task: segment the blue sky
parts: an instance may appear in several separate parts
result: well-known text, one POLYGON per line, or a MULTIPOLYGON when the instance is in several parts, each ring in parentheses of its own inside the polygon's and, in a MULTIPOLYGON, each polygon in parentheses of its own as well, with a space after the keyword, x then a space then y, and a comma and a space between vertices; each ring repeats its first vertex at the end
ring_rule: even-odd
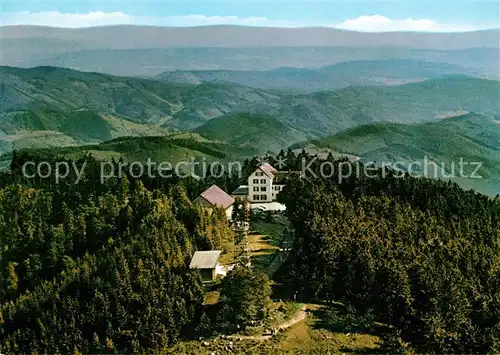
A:
POLYGON ((364 31, 392 31, 396 30, 419 31, 465 31, 499 27, 499 5, 497 1, 464 2, 460 1, 435 2, 431 1, 291 1, 210 1, 112 1, 78 1, 70 0, 62 2, 52 1, 22 1, 0 0, 0 25, 24 24, 47 25, 62 27, 84 27, 100 25, 125 24, 172 26, 192 26, 216 24, 231 24, 257 26, 297 27, 302 26, 325 26, 364 31))

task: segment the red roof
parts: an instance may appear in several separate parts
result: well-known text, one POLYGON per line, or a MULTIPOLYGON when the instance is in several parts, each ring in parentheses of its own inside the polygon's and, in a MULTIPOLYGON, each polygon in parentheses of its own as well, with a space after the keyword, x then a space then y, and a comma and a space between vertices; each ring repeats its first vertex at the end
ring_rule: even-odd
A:
POLYGON ((202 197, 211 204, 227 209, 229 207, 235 202, 234 198, 228 194, 216 185, 212 185, 212 186, 203 192, 200 196, 202 197))
POLYGON ((274 177, 274 174, 278 172, 273 166, 266 162, 266 163, 261 164, 258 168, 268 176, 272 178, 274 177))

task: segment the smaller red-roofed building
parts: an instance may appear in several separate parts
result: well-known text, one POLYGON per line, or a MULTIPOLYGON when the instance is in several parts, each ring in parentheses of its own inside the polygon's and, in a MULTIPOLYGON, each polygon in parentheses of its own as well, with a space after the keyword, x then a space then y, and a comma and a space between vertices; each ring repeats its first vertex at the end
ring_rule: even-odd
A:
POLYGON ((216 185, 213 185, 206 190, 197 197, 194 202, 208 208, 212 208, 216 206, 225 210, 228 220, 231 220, 233 206, 235 199, 220 188, 216 185))

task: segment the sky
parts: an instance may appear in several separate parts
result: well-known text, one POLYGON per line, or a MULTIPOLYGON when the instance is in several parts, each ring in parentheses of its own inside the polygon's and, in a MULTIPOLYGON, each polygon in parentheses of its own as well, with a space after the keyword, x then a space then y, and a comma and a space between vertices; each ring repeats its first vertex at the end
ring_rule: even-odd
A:
POLYGON ((239 1, 235 0, 215 1, 168 0, 158 1, 141 0, 119 1, 114 0, 88 1, 79 1, 69 0, 62 2, 46 0, 42 1, 34 0, 28 1, 0 0, 0 25, 38 25, 73 28, 123 24, 166 26, 194 26, 227 24, 248 26, 293 27, 321 26, 368 32, 395 31, 440 32, 460 32, 496 28, 500 28, 500 4, 497 0, 476 1, 410 1, 406 0, 392 1, 316 1, 239 1))

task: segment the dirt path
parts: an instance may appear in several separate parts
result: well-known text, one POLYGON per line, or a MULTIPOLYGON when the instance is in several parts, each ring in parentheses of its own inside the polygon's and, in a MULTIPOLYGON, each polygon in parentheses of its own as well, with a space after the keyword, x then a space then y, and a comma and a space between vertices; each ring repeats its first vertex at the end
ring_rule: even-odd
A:
POLYGON ((288 328, 297 323, 303 320, 307 317, 307 307, 305 304, 295 315, 294 317, 287 321, 281 324, 278 328, 279 330, 288 328))
MULTIPOLYGON (((307 307, 305 304, 292 318, 284 322, 275 328, 279 331, 286 329, 303 320, 307 317, 307 307)), ((272 339, 273 335, 248 336, 247 336, 232 335, 225 337, 228 338, 250 340, 257 340, 262 341, 272 339)))

